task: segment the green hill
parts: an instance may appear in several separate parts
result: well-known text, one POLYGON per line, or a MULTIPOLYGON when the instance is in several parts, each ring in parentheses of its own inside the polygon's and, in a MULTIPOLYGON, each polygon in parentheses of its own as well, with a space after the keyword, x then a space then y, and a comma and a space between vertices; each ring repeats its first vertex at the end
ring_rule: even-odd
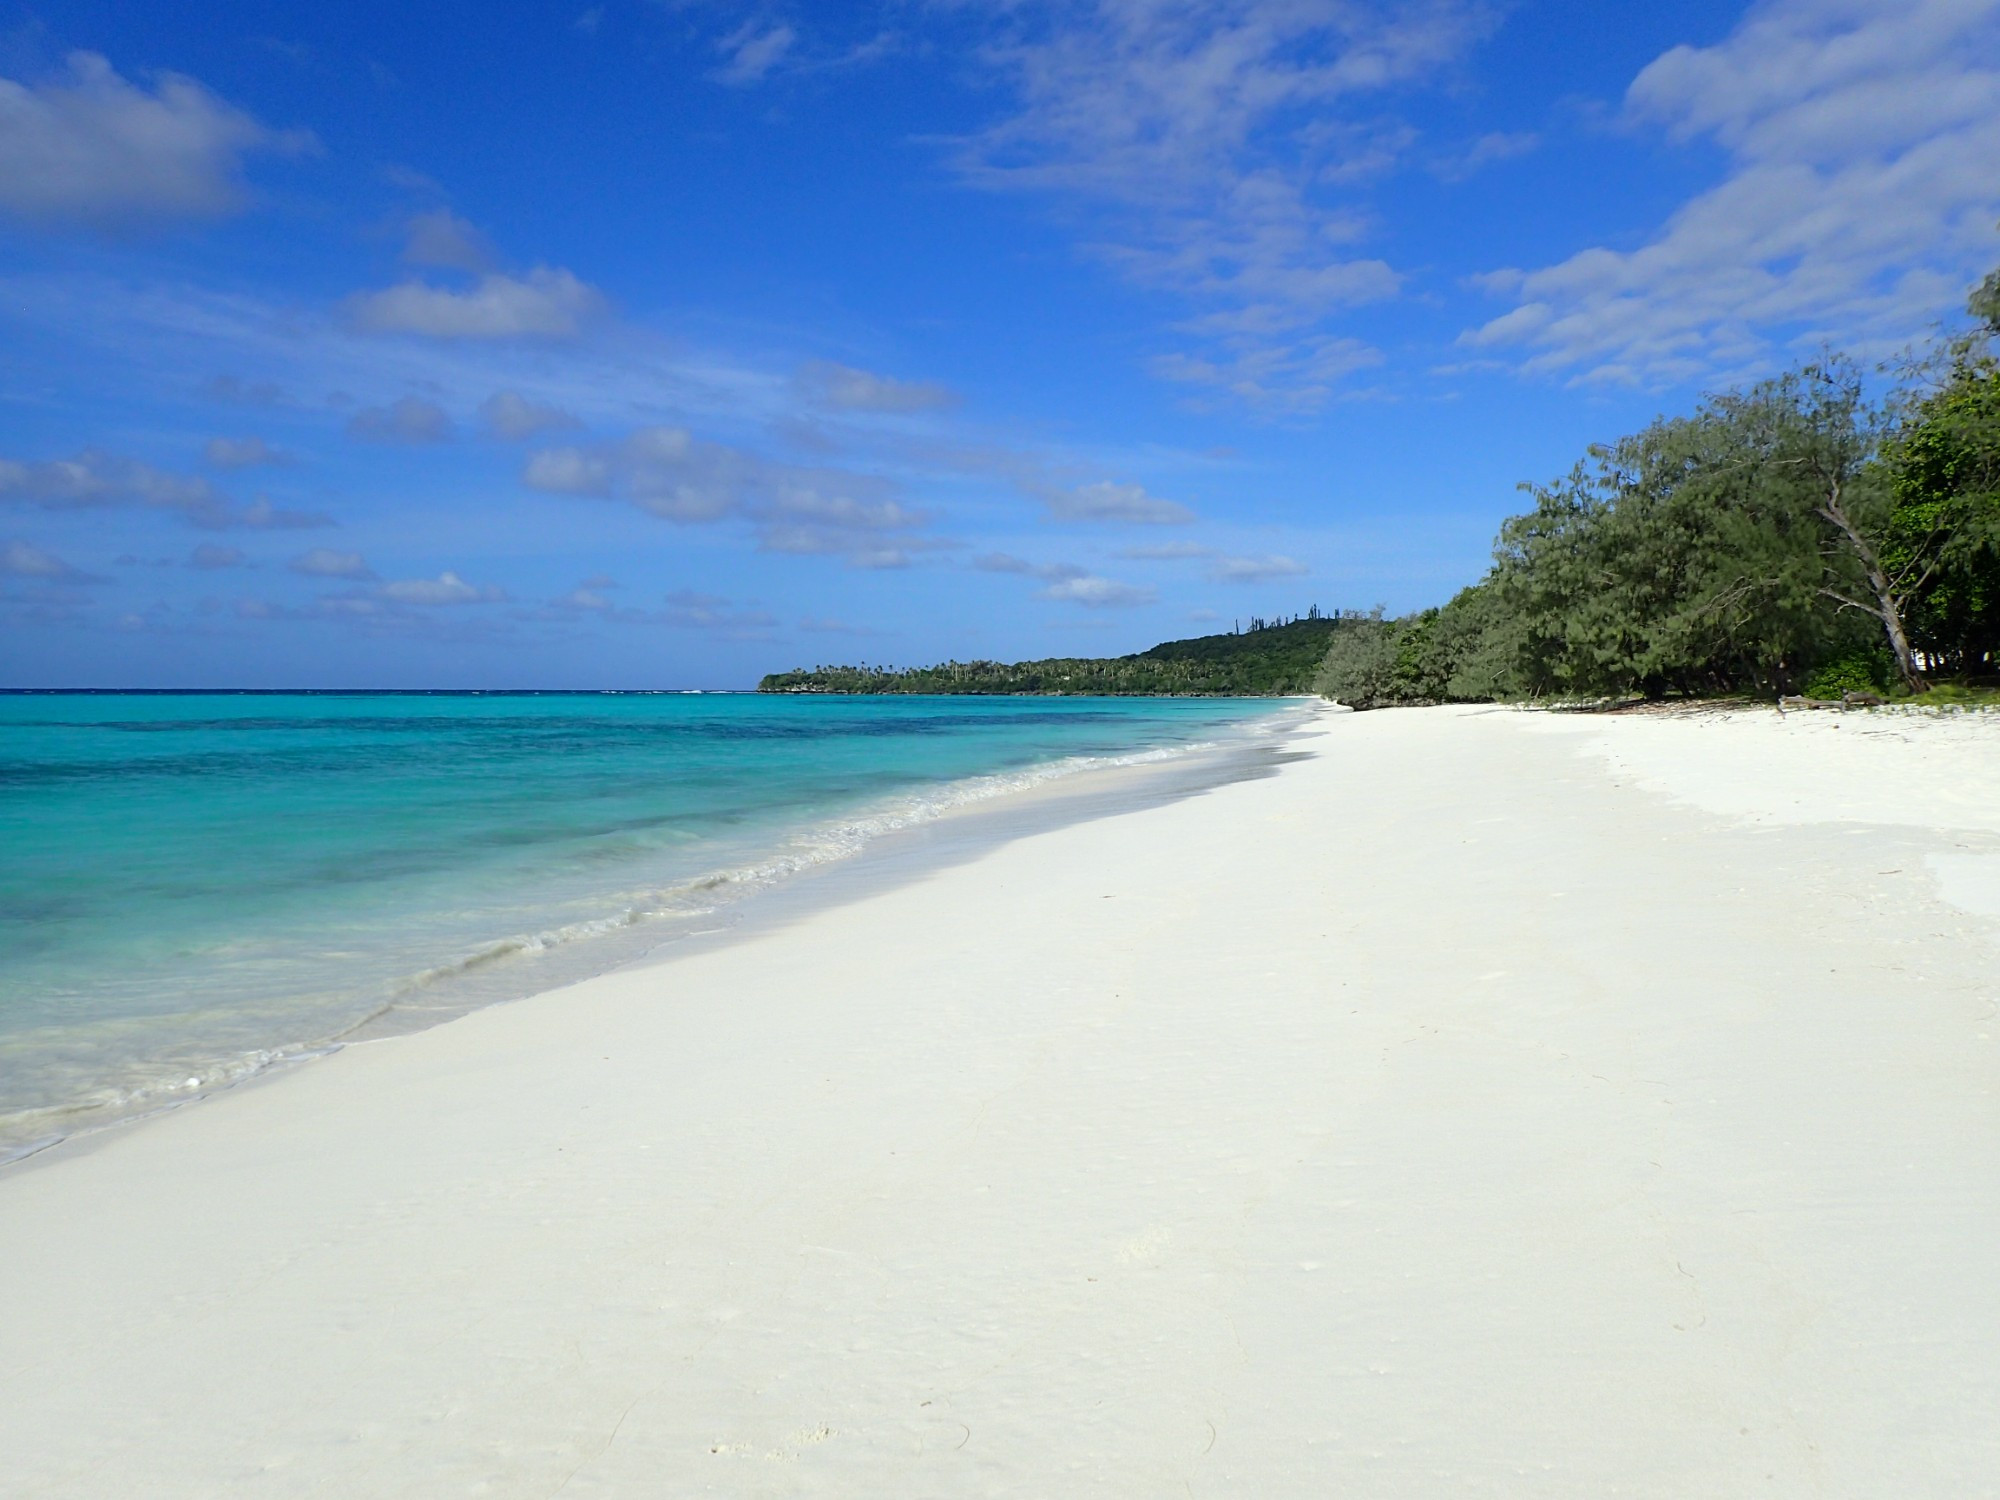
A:
POLYGON ((1307 692, 1340 621, 1314 613, 1282 624, 1253 621, 1251 630, 1163 643, 1143 652, 1114 658, 1059 658, 1008 664, 988 661, 958 662, 898 670, 866 666, 826 666, 769 674, 759 683, 760 692, 845 693, 1211 696, 1281 696, 1307 692))

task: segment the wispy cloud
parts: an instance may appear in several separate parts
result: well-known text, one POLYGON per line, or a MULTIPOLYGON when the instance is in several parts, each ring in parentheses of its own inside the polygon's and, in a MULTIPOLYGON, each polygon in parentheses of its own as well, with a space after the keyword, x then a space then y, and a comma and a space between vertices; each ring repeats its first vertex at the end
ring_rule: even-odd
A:
POLYGON ((548 432, 577 429, 584 425, 574 413, 552 404, 534 401, 512 390, 499 390, 480 405, 479 415, 489 435, 503 440, 520 441, 548 432))
POLYGON ((833 618, 805 617, 798 622, 798 629, 806 633, 861 637, 873 637, 890 633, 875 628, 856 625, 833 618))
MULTIPOLYGON (((1488 6, 1451 0, 1384 6, 1329 0, 1271 4, 1253 0, 1075 0, 1012 8, 1013 31, 987 55, 1012 82, 1019 102, 1011 116, 959 144, 958 166, 970 181, 992 189, 1051 193, 1085 210, 1092 250, 1138 283, 1181 294, 1220 319, 1205 330, 1222 353, 1185 355, 1191 369, 1257 359, 1267 368, 1264 382, 1214 381, 1220 389, 1257 401, 1278 384, 1324 386, 1306 338, 1341 309, 1396 296, 1403 278, 1383 260, 1356 251, 1370 224, 1353 190, 1397 165, 1415 143, 1414 131, 1382 110, 1388 96, 1457 60, 1492 24, 1488 6)), ((1325 399, 1317 392, 1289 398, 1297 406, 1325 399)))
POLYGON ((1283 554, 1231 555, 1209 545, 1188 541, 1120 548, 1113 555, 1129 560, 1150 561, 1192 561, 1208 564, 1203 571, 1211 581, 1225 583, 1257 583, 1277 578, 1303 576, 1311 571, 1304 563, 1283 554))
POLYGON ((1638 249, 1590 248, 1545 269, 1495 271, 1483 283, 1516 305, 1463 338, 1471 347, 1510 353, 1525 371, 1589 383, 1655 385, 1753 372, 1790 352, 1835 340, 1865 353, 1889 350, 1917 333, 1993 259, 1992 229, 2000 204, 2000 12, 1993 0, 1766 0, 1714 47, 1674 47, 1643 70, 1626 93, 1625 122, 1677 142, 1713 141, 1728 155, 1723 181, 1688 201, 1638 249))
POLYGON ((768 640, 779 621, 767 609, 737 607, 727 597, 685 588, 667 593, 658 609, 622 603, 612 597, 621 586, 608 576, 598 575, 580 581, 570 592, 550 602, 543 613, 570 619, 591 619, 623 626, 648 626, 699 631, 722 640, 768 640))
POLYGON ((1362 341, 1338 335, 1310 335, 1296 340, 1260 343, 1254 339, 1255 329, 1247 326, 1225 339, 1230 351, 1214 358, 1178 353, 1161 356, 1152 363, 1153 373, 1166 380, 1227 395, 1252 406, 1276 411, 1305 412, 1316 410, 1337 397, 1348 375, 1383 364, 1383 353, 1362 341))
POLYGON ((1065 563, 1036 563, 1008 553, 987 553, 973 558, 969 565, 977 570, 1023 576, 1042 580, 1046 586, 1038 592, 1038 597, 1054 601, 1075 603, 1094 608, 1134 607, 1154 603, 1157 599, 1157 590, 1097 575, 1077 565, 1065 563))
POLYGON ((1209 570, 1209 576, 1216 581, 1230 583, 1257 583, 1279 578, 1304 576, 1311 571, 1305 564, 1291 557, 1275 554, 1257 556, 1217 556, 1209 570))
POLYGON ((323 514, 282 509, 261 496, 247 506, 239 505, 201 476, 177 475, 133 459, 97 450, 86 450, 73 458, 29 463, 0 458, 0 503, 26 504, 49 510, 68 510, 125 507, 168 512, 202 528, 299 529, 333 524, 323 514))
POLYGON ((799 381, 801 392, 809 402, 844 412, 901 413, 937 410, 957 404, 957 397, 949 388, 933 382, 907 381, 832 362, 814 360, 801 369, 799 381))
POLYGON ((216 571, 237 568, 247 564, 247 555, 239 548, 204 542, 193 548, 187 560, 186 566, 199 571, 216 571))
POLYGON ((477 274, 488 272, 496 268, 497 258, 483 235, 470 223, 447 208, 438 208, 416 214, 409 219, 403 259, 413 265, 451 269, 477 274))
POLYGON ((0 548, 0 573, 9 577, 59 584, 95 584, 109 581, 78 568, 52 553, 19 539, 12 539, 0 548))
POLYGON ((715 47, 727 60, 713 75, 720 82, 735 85, 749 85, 761 81, 786 58, 798 40, 797 31, 789 24, 752 20, 719 40, 715 47))
POLYGON ((1151 495, 1140 485, 1100 481, 1067 490, 1049 491, 1044 498, 1051 517, 1059 520, 1160 525, 1186 524, 1196 520, 1195 513, 1185 505, 1151 495))
POLYGON ((362 554, 320 547, 311 549, 293 558, 287 566, 294 572, 311 577, 359 580, 373 579, 375 575, 362 554))
POLYGON ((860 568, 907 566, 913 552, 934 548, 936 540, 918 535, 932 517, 898 499, 890 482, 877 476, 832 468, 783 464, 742 448, 698 438, 685 428, 661 425, 636 429, 615 442, 543 449, 530 456, 521 474, 524 485, 548 493, 623 498, 646 513, 680 524, 702 524, 737 518, 750 522, 762 551, 839 557, 860 568))
POLYGON ((346 426, 348 435, 360 441, 416 445, 449 441, 455 435, 450 416, 435 402, 417 396, 404 396, 380 407, 365 408, 355 413, 346 426))
POLYGON ((678 590, 666 594, 662 622, 680 628, 697 629, 736 639, 764 638, 778 623, 776 617, 766 610, 737 608, 729 599, 690 590, 678 590))
POLYGON ((1526 156, 1537 150, 1543 142, 1537 132, 1518 131, 1514 132, 1491 132, 1480 136, 1462 151, 1443 157, 1433 165, 1433 172, 1448 182, 1463 181, 1488 166, 1526 156))
POLYGON ((211 438, 203 448, 204 461, 215 469, 238 470, 256 467, 284 466, 293 462, 290 455, 273 447, 259 436, 234 439, 221 437, 211 438))
POLYGON ((1215 556, 1217 549, 1208 545, 1191 541, 1175 541, 1164 543, 1130 546, 1116 549, 1112 555, 1126 560, 1158 561, 1203 559, 1215 556))

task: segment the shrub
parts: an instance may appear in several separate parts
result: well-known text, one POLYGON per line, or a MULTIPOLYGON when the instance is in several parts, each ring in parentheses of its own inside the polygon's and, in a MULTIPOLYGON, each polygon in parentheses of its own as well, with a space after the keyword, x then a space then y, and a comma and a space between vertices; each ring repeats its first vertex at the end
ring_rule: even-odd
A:
POLYGON ((1883 693, 1893 676, 1894 664, 1885 648, 1869 647, 1845 651, 1827 661, 1805 679, 1801 689, 1807 697, 1826 700, 1838 699, 1847 692, 1883 693))

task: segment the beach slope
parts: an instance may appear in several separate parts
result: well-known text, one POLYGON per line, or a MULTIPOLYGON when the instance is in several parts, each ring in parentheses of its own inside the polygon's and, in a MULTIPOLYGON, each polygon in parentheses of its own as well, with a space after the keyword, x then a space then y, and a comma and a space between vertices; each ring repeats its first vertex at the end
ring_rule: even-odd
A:
POLYGON ((0 1173, 0 1492, 25 1496, 1114 1496, 1953 1497, 1989 1492, 2000 1469, 2000 1043, 2000 725, 1882 717, 1621 719, 1462 709, 1319 716, 1279 772, 1175 803, 1044 832, 736 944, 617 974, 337 1056, 0 1173))

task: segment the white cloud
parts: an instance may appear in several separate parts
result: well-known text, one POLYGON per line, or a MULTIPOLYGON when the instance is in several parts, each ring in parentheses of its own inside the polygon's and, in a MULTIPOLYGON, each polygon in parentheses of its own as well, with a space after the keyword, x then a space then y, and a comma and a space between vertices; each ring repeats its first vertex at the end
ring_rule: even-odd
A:
POLYGON ((1239 583, 1257 583, 1277 578, 1304 576, 1310 571, 1306 565, 1288 556, 1271 554, 1260 556, 1219 556, 1209 570, 1209 576, 1218 582, 1239 583))
POLYGON ((145 463, 94 450, 86 450, 73 459, 28 463, 0 459, 0 499, 35 503, 50 509, 83 508, 125 504, 177 511, 194 519, 218 519, 227 514, 227 501, 205 478, 170 474, 145 463))
POLYGON ((0 210, 43 224, 118 227, 178 218, 211 217, 234 211, 242 202, 241 161, 253 150, 296 151, 311 143, 308 135, 273 131, 181 74, 162 74, 151 92, 127 82, 98 53, 78 52, 69 55, 67 76, 34 86, 0 78, 0 210))
POLYGON ((1011 554, 995 552, 980 555, 972 558, 969 564, 975 570, 1059 580, 1083 576, 1087 570, 1070 564, 1038 564, 1011 554))
POLYGON ((281 466, 292 462, 289 455, 272 447, 261 437, 252 436, 240 439, 218 437, 210 439, 204 449, 204 459, 212 467, 229 470, 263 466, 281 466))
POLYGON ((347 552, 321 547, 311 549, 293 558, 288 565, 292 571, 314 577, 354 579, 370 579, 375 576, 359 552, 347 552))
POLYGON ((783 23, 765 24, 752 20, 717 42, 717 49, 729 59, 713 76, 725 84, 746 85, 759 82, 786 57, 797 41, 796 29, 783 23))
POLYGON ((2000 4, 1993 0, 1766 0, 1714 47, 1674 47, 1643 70, 1626 93, 1627 121, 1680 142, 1714 140, 1728 155, 1725 178, 1678 209, 1649 242, 1632 251, 1593 247, 1543 270, 1494 272, 1483 281, 1517 306, 1463 337, 1470 346, 1518 351, 1522 369, 1589 382, 1651 385, 1742 375, 1829 340, 1868 354, 1892 349, 1953 308, 1994 254, 1992 223, 2000 211, 2000 4))
MULTIPOLYGON (((234 609, 240 618, 264 621, 332 621, 370 633, 424 636, 442 640, 490 639, 507 632, 511 621, 466 606, 508 603, 508 593, 497 586, 472 584, 455 572, 447 569, 434 578, 398 579, 363 588, 322 595, 301 605, 291 605, 258 598, 239 598, 234 609)), ((518 616, 510 618, 556 618, 552 612, 534 616, 518 616)))
POLYGON ((554 448, 537 452, 529 457, 522 474, 522 483, 543 492, 583 496, 604 496, 610 494, 612 473, 609 458, 575 448, 554 448))
POLYGON ((279 509, 263 497, 241 509, 203 477, 171 474, 143 462, 97 450, 86 450, 71 459, 27 463, 0 458, 0 503, 26 504, 53 510, 125 507, 166 511, 204 529, 288 529, 332 524, 325 515, 279 509))
POLYGON ((383 407, 365 408, 355 413, 347 425, 348 436, 362 441, 408 444, 423 444, 447 441, 454 435, 449 415, 436 403, 417 396, 403 396, 383 407))
POLYGON ((842 492, 829 493, 808 477, 802 475, 783 478, 775 485, 772 503, 773 512, 789 520, 846 530, 884 531, 910 529, 922 525, 928 517, 893 500, 880 498, 863 500, 842 492))
POLYGON ((375 591, 379 597, 392 603, 428 607, 504 601, 507 595, 501 589, 491 586, 476 586, 465 581, 457 573, 447 570, 434 579, 420 578, 388 581, 382 584, 375 591))
POLYGON ((915 560, 910 545, 890 545, 878 543, 863 534, 814 525, 775 520, 760 525, 757 530, 759 551, 794 555, 839 557, 852 567, 876 571, 903 569, 912 566, 915 560))
POLYGON ((0 551, 0 574, 44 582, 76 584, 105 582, 105 580, 80 570, 61 558, 29 543, 17 539, 8 541, 0 551))
POLYGON ((1395 166, 1414 147, 1415 131, 1382 113, 1387 97, 1453 63, 1492 23, 1493 8, 1467 0, 1420 0, 1394 5, 1341 0, 1059 0, 1008 8, 1016 30, 988 54, 1016 85, 1020 108, 1009 118, 961 144, 960 168, 982 187, 1054 193, 1095 210, 1090 249, 1142 285, 1176 292, 1235 321, 1209 330, 1233 359, 1254 354, 1279 334, 1301 335, 1347 307, 1397 296, 1402 278, 1391 266, 1354 248, 1369 231, 1369 216, 1354 200, 1355 187, 1395 166))
POLYGON ((799 382, 803 395, 818 404, 848 411, 899 413, 938 409, 954 405, 957 398, 951 390, 937 383, 904 381, 833 362, 815 361, 802 368, 799 382))
POLYGON ((1060 563, 1039 564, 1007 553, 989 553, 973 558, 969 565, 977 570, 1037 578, 1048 585, 1037 593, 1039 598, 1077 603, 1092 607, 1124 607, 1153 603, 1157 597, 1156 590, 1094 575, 1074 564, 1060 563))
POLYGON ((1141 485, 1100 481, 1065 491, 1051 491, 1044 498, 1051 515, 1059 520, 1147 524, 1185 524, 1196 520, 1195 513, 1186 506, 1148 494, 1141 485))
POLYGON ((407 239, 402 258, 410 264, 459 270, 471 273, 484 273, 494 268, 495 258, 485 239, 474 226, 448 209, 440 208, 413 215, 406 225, 407 239))
POLYGON ((583 424, 575 414, 556 406, 533 401, 512 390, 500 390, 487 399, 479 408, 479 414, 490 435, 504 440, 519 441, 547 432, 580 428, 583 424))
POLYGON ((897 501, 885 479, 841 470, 779 463, 742 449, 698 439, 681 427, 655 426, 636 429, 617 442, 543 449, 529 456, 522 473, 523 484, 549 493, 622 498, 649 514, 684 525, 735 518, 750 522, 764 551, 844 557, 852 566, 906 567, 913 552, 938 545, 915 534, 931 520, 928 514, 897 501))
POLYGON ((1157 600, 1157 591, 1150 587, 1133 585, 1098 576, 1085 575, 1056 581, 1040 591, 1040 597, 1051 600, 1072 602, 1095 608, 1142 606, 1157 600))
POLYGON ((604 308, 603 296, 566 269, 537 267, 521 278, 495 272, 481 275, 474 286, 461 291, 416 281, 349 298, 348 315, 358 328, 375 333, 404 333, 450 340, 575 339, 604 308))

